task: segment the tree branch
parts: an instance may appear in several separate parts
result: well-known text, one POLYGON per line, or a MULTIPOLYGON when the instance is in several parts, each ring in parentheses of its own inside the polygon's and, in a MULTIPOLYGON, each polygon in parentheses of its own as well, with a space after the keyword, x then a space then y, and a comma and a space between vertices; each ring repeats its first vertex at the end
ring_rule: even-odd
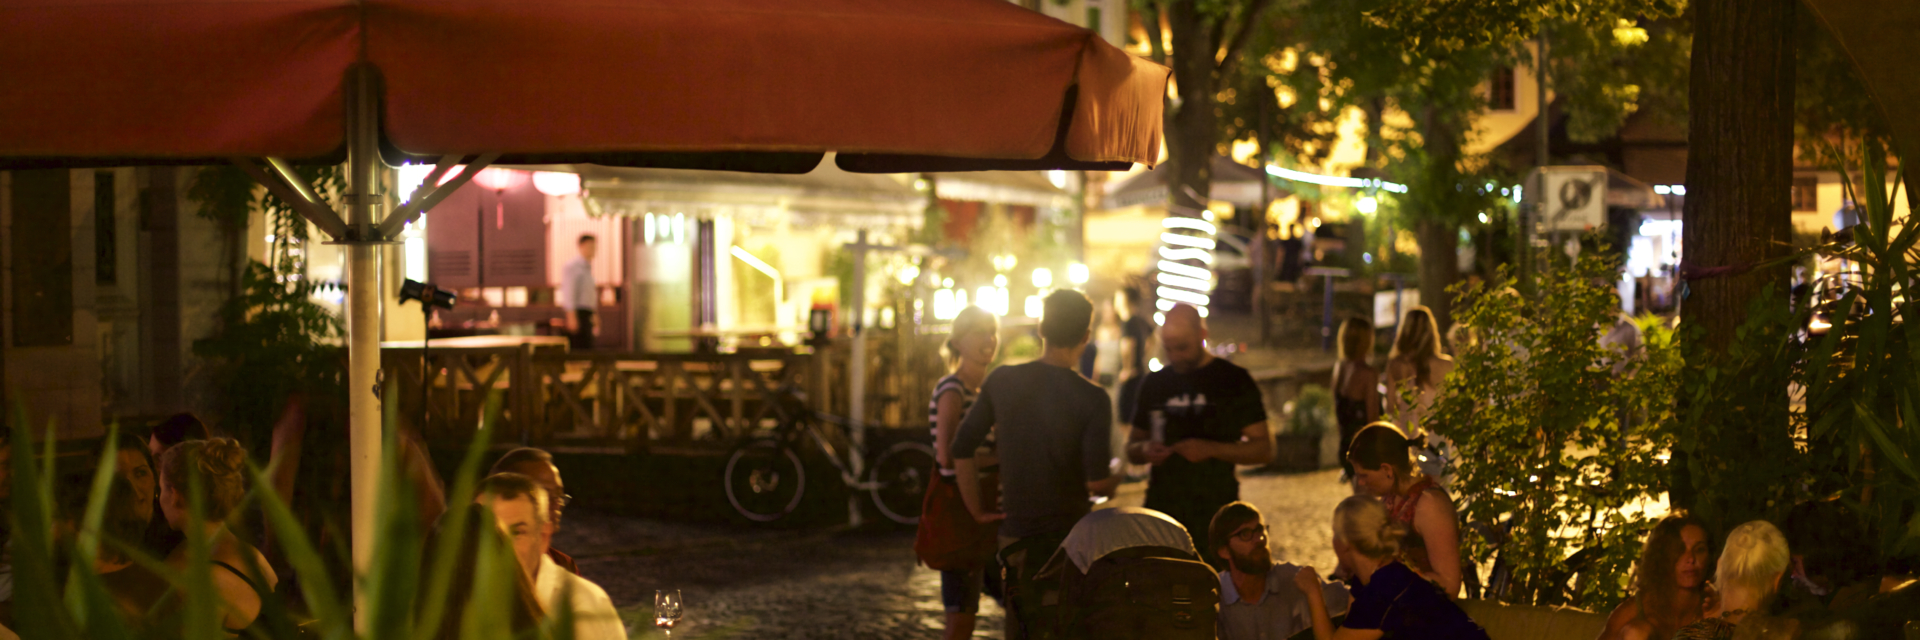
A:
MULTIPOLYGON (((1233 64, 1240 50, 1244 48, 1258 22, 1259 16, 1271 4, 1270 0, 1254 0, 1245 12, 1237 29, 1231 39, 1225 45, 1225 53, 1217 64, 1217 70, 1226 70, 1233 64)), ((1225 20, 1216 29, 1216 33, 1225 28, 1225 20)), ((1219 42, 1217 35, 1215 41, 1219 42)))

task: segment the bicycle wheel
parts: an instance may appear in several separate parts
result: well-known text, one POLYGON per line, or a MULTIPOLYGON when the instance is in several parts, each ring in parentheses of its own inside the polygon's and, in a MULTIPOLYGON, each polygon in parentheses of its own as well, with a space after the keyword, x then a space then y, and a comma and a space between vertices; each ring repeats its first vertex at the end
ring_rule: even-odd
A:
POLYGON ((799 456, 790 448, 778 441, 770 439, 758 439, 746 443, 735 449, 730 456, 725 471, 725 489, 728 500, 737 512, 750 520, 761 522, 775 521, 793 512, 801 502, 806 484, 805 469, 799 456))
POLYGON ((873 463, 870 477, 872 498, 879 511, 888 518, 903 525, 917 525, 928 484, 937 474, 934 450, 928 445, 916 442, 902 442, 894 445, 879 456, 873 463))

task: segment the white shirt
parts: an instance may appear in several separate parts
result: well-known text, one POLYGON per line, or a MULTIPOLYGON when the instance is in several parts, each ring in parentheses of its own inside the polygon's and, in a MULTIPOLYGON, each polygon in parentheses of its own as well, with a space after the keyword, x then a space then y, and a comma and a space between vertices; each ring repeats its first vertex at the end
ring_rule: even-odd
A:
POLYGON ((556 297, 556 305, 570 311, 578 310, 595 311, 598 306, 598 295, 591 265, 584 256, 576 256, 563 267, 556 297))
POLYGON ((541 564, 534 591, 539 603, 550 618, 558 615, 557 604, 563 593, 570 593, 574 619, 574 640, 627 640, 626 630, 610 598, 601 587, 557 565, 549 556, 542 554, 541 564))

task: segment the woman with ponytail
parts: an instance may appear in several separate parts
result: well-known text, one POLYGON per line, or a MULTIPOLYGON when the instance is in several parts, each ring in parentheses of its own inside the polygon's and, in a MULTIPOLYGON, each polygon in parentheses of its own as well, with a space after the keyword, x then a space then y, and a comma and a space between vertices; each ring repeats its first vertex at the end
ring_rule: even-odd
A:
POLYGON ((1352 569, 1359 584, 1351 589, 1352 601, 1346 618, 1337 629, 1330 620, 1317 572, 1308 566, 1295 575, 1296 584, 1307 596, 1316 640, 1372 640, 1388 636, 1400 640, 1436 639, 1455 640, 1488 640, 1488 634, 1438 588, 1398 560, 1400 545, 1407 537, 1407 527, 1392 517, 1381 502, 1365 496, 1352 496, 1337 505, 1333 519, 1334 549, 1342 564, 1352 569))
POLYGON ((262 554, 230 531, 227 523, 236 513, 247 491, 245 450, 232 438, 187 441, 166 449, 161 458, 159 504, 170 527, 185 534, 188 543, 177 546, 167 560, 169 565, 184 572, 192 558, 191 549, 196 539, 206 545, 212 565, 211 578, 222 603, 220 614, 223 628, 232 636, 242 635, 257 619, 265 598, 271 595, 279 580, 262 554), (198 502, 202 520, 196 524, 190 515, 193 503, 198 502))
POLYGON ((1440 587, 1449 596, 1458 594, 1462 581, 1462 565, 1459 553, 1459 528, 1456 509, 1448 496, 1432 478, 1417 472, 1409 455, 1418 444, 1392 423, 1376 422, 1358 432, 1348 450, 1348 458, 1354 469, 1354 481, 1359 492, 1378 499, 1395 522, 1404 528, 1398 547, 1411 568, 1440 587))
MULTIPOLYGON (((997 539, 997 525, 976 523, 959 498, 950 446, 961 422, 977 396, 998 350, 998 318, 978 306, 967 306, 956 316, 944 349, 952 373, 936 382, 929 408, 940 478, 929 490, 928 502, 922 510, 953 514, 953 518, 922 517, 916 548, 925 564, 941 572, 941 597, 945 610, 945 637, 951 639, 971 638, 982 591, 998 597, 998 571, 990 571, 997 539)), ((998 495, 997 461, 992 451, 994 440, 990 433, 986 444, 972 456, 981 469, 982 497, 998 495)))

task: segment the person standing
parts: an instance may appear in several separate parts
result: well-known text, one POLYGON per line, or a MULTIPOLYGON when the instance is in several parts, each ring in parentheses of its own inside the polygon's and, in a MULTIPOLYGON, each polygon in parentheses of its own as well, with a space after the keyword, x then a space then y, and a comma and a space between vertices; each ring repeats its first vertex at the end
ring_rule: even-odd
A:
MULTIPOLYGON (((1245 369, 1213 355, 1204 347, 1209 332, 1197 309, 1181 303, 1166 313, 1160 341, 1169 366, 1145 376, 1134 412, 1127 453, 1131 461, 1153 465, 1144 507, 1168 514, 1198 537, 1208 530, 1212 517, 1222 506, 1240 499, 1235 464, 1262 464, 1273 457, 1266 413, 1259 388, 1245 369)), ((1226 561, 1211 554, 1202 554, 1216 570, 1224 570, 1226 561)))
POLYGON ((1343 482, 1351 482, 1353 468, 1346 454, 1354 437, 1364 426, 1378 420, 1381 410, 1381 398, 1378 392, 1379 372, 1368 363, 1374 344, 1373 327, 1367 320, 1357 317, 1350 317, 1342 323, 1338 336, 1339 359, 1334 368, 1333 377, 1336 419, 1339 427, 1341 456, 1340 463, 1343 469, 1343 482))
POLYGON ((1075 524, 1091 510, 1090 496, 1112 496, 1122 477, 1109 464, 1112 447, 1112 407, 1106 391, 1075 372, 1079 353, 1088 341, 1092 304, 1078 291, 1062 290, 1046 296, 1040 330, 1045 346, 1040 360, 997 368, 987 378, 949 448, 963 502, 979 523, 1000 521, 1000 560, 1008 603, 1007 638, 1025 638, 1040 609, 1039 594, 1029 587, 1035 573, 1057 550, 1075 524), (991 432, 997 438, 1005 513, 995 511, 981 496, 978 451, 991 432))
POLYGON ((1423 473, 1448 487, 1452 478, 1447 474, 1446 463, 1458 456, 1444 425, 1435 424, 1429 417, 1438 399, 1444 379, 1454 368, 1455 361, 1443 352, 1440 331, 1432 312, 1426 306, 1416 306, 1405 314, 1385 369, 1388 392, 1386 402, 1392 422, 1404 429, 1414 439, 1421 442, 1425 450, 1419 458, 1423 473))
POLYGON ((1135 407, 1140 386, 1149 369, 1148 361, 1154 329, 1140 285, 1136 283, 1122 288, 1126 317, 1122 324, 1122 359, 1120 376, 1119 411, 1121 421, 1130 424, 1133 419, 1132 413, 1135 407))
POLYGON ((594 348, 595 311, 598 306, 598 290, 593 278, 591 262, 597 252, 597 238, 591 234, 582 234, 577 241, 578 256, 568 262, 563 268, 555 302, 563 311, 572 349, 577 351, 594 348))
MULTIPOLYGON (((994 315, 977 306, 967 306, 955 317, 946 347, 952 373, 936 382, 929 408, 941 483, 956 483, 952 444, 964 418, 976 399, 997 351, 999 325, 994 315)), ((940 571, 942 604, 945 610, 945 638, 956 640, 972 637, 982 592, 999 597, 999 570, 987 571, 994 562, 990 546, 986 546, 977 566, 959 569, 944 568, 940 571)), ((983 503, 992 503, 999 484, 997 459, 994 453, 994 439, 990 433, 984 445, 973 452, 973 459, 981 475, 980 488, 983 503)), ((971 523, 961 519, 951 530, 937 533, 985 543, 997 534, 997 526, 991 523, 971 523)), ((934 526, 929 519, 922 519, 921 526, 934 526)))

